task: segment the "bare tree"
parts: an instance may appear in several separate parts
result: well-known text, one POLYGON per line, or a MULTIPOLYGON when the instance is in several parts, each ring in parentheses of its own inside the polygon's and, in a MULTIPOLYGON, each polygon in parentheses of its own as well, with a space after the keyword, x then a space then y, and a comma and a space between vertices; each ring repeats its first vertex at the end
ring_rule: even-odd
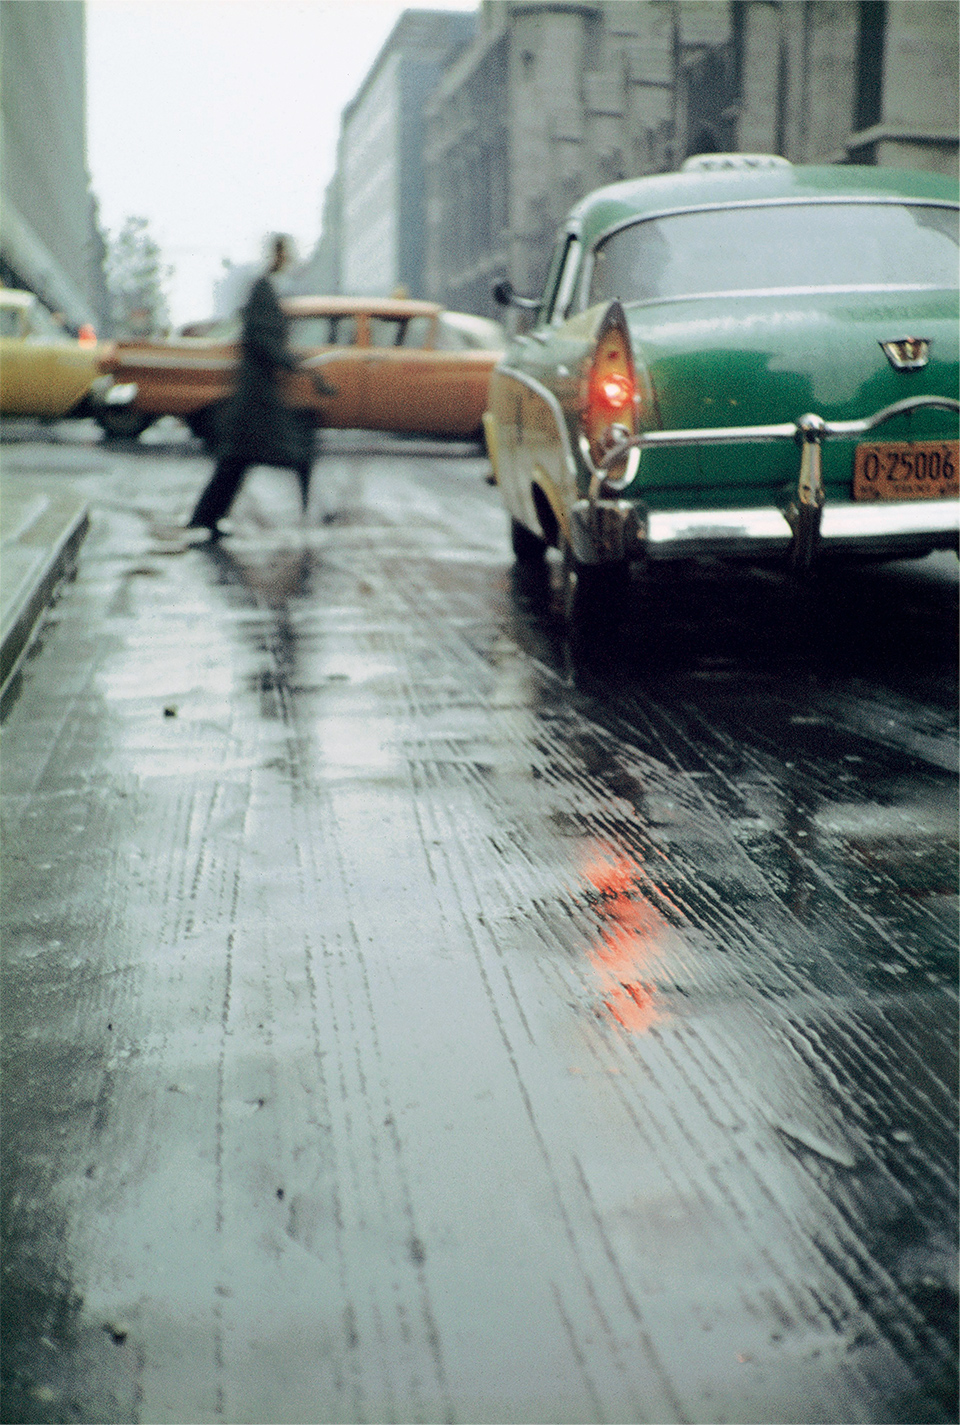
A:
POLYGON ((121 337, 157 335, 169 329, 170 317, 165 285, 173 275, 173 267, 163 263, 161 249, 149 231, 148 219, 141 216, 129 216, 115 237, 108 237, 106 271, 112 304, 116 334, 121 337))

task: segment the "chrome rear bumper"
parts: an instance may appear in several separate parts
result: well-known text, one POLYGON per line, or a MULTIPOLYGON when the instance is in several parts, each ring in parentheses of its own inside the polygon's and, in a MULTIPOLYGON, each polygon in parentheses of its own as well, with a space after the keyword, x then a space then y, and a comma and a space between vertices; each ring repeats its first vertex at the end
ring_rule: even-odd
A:
POLYGON ((896 403, 862 421, 827 423, 812 414, 786 425, 643 433, 609 451, 601 466, 592 470, 589 498, 577 501, 570 510, 570 538, 574 556, 581 563, 592 564, 641 559, 680 559, 703 555, 750 558, 786 554, 799 569, 809 568, 821 555, 838 554, 908 557, 937 548, 956 547, 960 532, 960 502, 956 498, 914 501, 866 502, 827 506, 820 471, 820 447, 824 439, 860 437, 895 416, 926 407, 960 411, 960 401, 923 395, 896 403), (802 450, 796 499, 786 511, 776 508, 648 512, 642 505, 616 497, 624 482, 608 483, 605 471, 629 450, 643 447, 793 440, 802 450))
MULTIPOLYGON (((628 501, 597 500, 595 521, 588 500, 578 501, 571 509, 571 541, 576 559, 587 564, 646 559, 653 561, 708 556, 739 558, 759 558, 788 553, 795 535, 785 513, 775 507, 741 510, 682 511, 644 514, 628 501)), ((960 502, 953 499, 878 505, 824 506, 819 531, 819 554, 825 556, 838 553, 908 557, 937 548, 955 547, 960 537, 960 502)))

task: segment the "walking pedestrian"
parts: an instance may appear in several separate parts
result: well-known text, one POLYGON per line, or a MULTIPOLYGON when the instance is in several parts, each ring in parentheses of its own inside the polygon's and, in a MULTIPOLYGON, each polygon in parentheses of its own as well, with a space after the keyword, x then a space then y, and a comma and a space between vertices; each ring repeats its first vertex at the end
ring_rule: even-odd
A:
POLYGON ((190 529, 209 530, 211 540, 219 537, 218 522, 227 512, 249 467, 258 464, 294 469, 300 482, 302 506, 306 512, 312 462, 313 428, 308 413, 290 409, 281 398, 281 374, 296 370, 299 363, 288 346, 288 322, 278 299, 278 279, 294 257, 291 240, 280 233, 269 240, 269 266, 253 285, 243 312, 240 360, 235 391, 227 406, 219 451, 214 473, 199 498, 189 521, 190 529))

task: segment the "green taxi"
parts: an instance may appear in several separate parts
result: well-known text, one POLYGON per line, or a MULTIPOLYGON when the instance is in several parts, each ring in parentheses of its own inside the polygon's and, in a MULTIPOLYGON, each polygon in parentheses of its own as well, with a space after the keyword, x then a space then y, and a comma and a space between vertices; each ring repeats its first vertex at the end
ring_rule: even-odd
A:
POLYGON ((775 156, 736 154, 690 158, 677 173, 625 181, 593 192, 572 209, 558 236, 542 298, 517 296, 506 282, 494 289, 499 301, 534 310, 533 327, 512 339, 491 380, 484 427, 494 473, 509 515, 514 552, 520 562, 540 559, 549 545, 561 549, 573 591, 608 594, 631 562, 713 556, 755 560, 782 557, 803 571, 833 556, 902 558, 958 545, 958 185, 932 173, 879 167, 795 166, 775 156))

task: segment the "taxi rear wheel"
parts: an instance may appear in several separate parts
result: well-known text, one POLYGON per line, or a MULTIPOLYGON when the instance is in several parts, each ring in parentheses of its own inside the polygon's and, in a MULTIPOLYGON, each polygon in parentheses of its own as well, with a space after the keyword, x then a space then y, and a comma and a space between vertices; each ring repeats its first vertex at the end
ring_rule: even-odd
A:
POLYGON ((542 561, 546 551, 546 543, 526 526, 511 517, 510 531, 512 548, 518 563, 527 564, 542 561))
POLYGON ((563 592, 563 612, 568 625, 578 632, 593 632, 599 639, 609 635, 619 626, 625 611, 629 585, 629 567, 625 562, 588 565, 577 560, 565 541, 562 548, 563 592))

